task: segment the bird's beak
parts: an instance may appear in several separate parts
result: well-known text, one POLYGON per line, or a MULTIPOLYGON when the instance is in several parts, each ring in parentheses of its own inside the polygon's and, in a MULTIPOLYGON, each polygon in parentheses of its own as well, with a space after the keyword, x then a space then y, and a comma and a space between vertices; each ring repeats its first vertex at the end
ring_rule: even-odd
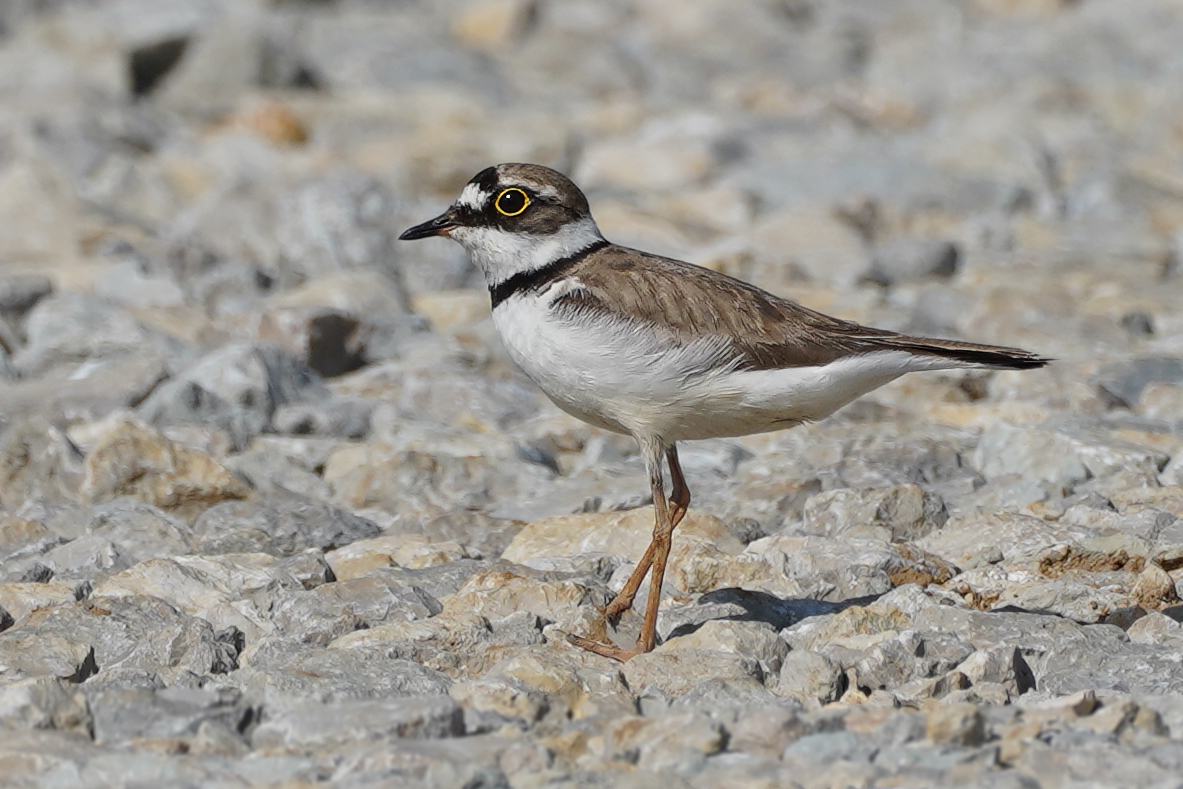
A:
POLYGON ((403 232, 399 237, 400 240, 415 240, 434 236, 447 235, 450 231, 459 226, 454 210, 450 208, 439 216, 421 224, 412 227, 403 232))

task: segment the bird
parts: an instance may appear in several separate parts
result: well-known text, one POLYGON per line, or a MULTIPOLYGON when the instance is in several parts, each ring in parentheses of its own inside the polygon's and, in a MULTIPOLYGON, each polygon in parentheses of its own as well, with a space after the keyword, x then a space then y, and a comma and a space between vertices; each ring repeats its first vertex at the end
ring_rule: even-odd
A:
POLYGON ((486 168, 472 178, 445 212, 400 234, 401 241, 443 236, 460 243, 484 278, 490 295, 493 325, 511 358, 560 409, 596 427, 634 437, 644 460, 656 515, 651 541, 622 589, 603 611, 603 621, 615 622, 631 607, 647 574, 653 573, 639 637, 633 649, 569 633, 572 644, 620 662, 655 649, 660 596, 674 530, 687 513, 691 498, 678 458, 677 442, 776 431, 825 418, 844 405, 906 373, 957 368, 1032 369, 1052 360, 1022 349, 906 335, 831 317, 717 271, 608 242, 594 222, 587 197, 569 178, 555 170, 537 164, 507 163, 486 168), (666 494, 663 461, 671 475, 670 492, 666 494))

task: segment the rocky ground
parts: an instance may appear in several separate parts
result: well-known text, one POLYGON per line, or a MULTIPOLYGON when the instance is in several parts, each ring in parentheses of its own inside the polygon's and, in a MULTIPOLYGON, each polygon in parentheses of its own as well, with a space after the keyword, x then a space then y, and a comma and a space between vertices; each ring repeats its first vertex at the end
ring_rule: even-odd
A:
MULTIPOLYGON (((0 778, 2 786, 651 787, 1181 787, 1183 762, 1183 14, 1173 0, 847 0, 400 0, 6 0, 0 9, 0 778), (582 183, 609 238, 724 270, 828 312, 889 328, 1023 346, 1059 359, 1039 372, 911 376, 819 423, 783 433, 685 446, 682 455, 696 507, 677 535, 655 652, 622 665, 573 649, 562 634, 587 631, 644 548, 652 516, 635 447, 562 415, 509 363, 490 326, 487 294, 456 244, 394 241, 400 229, 435 215, 481 167, 514 159, 559 166, 582 183)), ((617 636, 627 644, 640 624, 630 613, 617 636)))

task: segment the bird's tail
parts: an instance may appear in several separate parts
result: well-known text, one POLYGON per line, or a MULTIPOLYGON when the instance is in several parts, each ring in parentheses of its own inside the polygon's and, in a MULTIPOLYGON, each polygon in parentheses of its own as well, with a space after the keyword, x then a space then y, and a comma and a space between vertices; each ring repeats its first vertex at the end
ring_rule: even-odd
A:
POLYGON ((1030 369, 1042 367, 1049 363, 1052 359, 1021 349, 948 340, 912 337, 900 335, 891 344, 896 347, 919 355, 947 359, 960 365, 1000 369, 1030 369))

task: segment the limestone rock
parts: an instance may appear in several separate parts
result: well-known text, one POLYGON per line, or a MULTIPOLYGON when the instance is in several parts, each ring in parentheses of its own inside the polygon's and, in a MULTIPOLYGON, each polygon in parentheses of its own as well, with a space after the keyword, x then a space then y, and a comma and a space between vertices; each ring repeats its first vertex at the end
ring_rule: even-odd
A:
POLYGON ((826 704, 838 700, 845 690, 845 677, 840 666, 824 655, 813 651, 794 649, 787 655, 782 663, 775 691, 779 695, 795 699, 808 707, 826 704))
POLYGON ((915 485, 901 485, 887 488, 857 490, 837 489, 813 495, 805 504, 803 529, 805 533, 826 536, 848 535, 852 537, 898 542, 918 539, 943 526, 948 518, 943 501, 915 485))
POLYGON ((360 738, 433 738, 463 735, 464 729, 462 710, 456 702, 445 696, 427 696, 356 702, 345 704, 315 704, 289 709, 279 716, 263 723, 252 732, 251 741, 256 748, 277 749, 310 749, 332 745, 346 745, 360 738))
POLYGON ((730 680, 738 683, 762 684, 764 677, 758 662, 745 656, 702 649, 675 649, 664 646, 650 653, 638 656, 625 663, 623 671, 629 688, 638 695, 648 689, 655 689, 673 696, 686 695, 698 685, 713 680, 730 680))
POLYGON ((87 500, 101 502, 120 496, 131 496, 191 521, 209 507, 222 501, 247 498, 251 490, 208 455, 171 442, 159 432, 132 415, 109 421, 109 431, 87 456, 80 494, 87 500))
POLYGON ((206 554, 263 552, 278 556, 290 556, 311 548, 329 550, 377 535, 380 529, 373 522, 323 502, 292 494, 287 494, 249 501, 228 501, 210 507, 197 518, 193 528, 196 550, 206 554))

